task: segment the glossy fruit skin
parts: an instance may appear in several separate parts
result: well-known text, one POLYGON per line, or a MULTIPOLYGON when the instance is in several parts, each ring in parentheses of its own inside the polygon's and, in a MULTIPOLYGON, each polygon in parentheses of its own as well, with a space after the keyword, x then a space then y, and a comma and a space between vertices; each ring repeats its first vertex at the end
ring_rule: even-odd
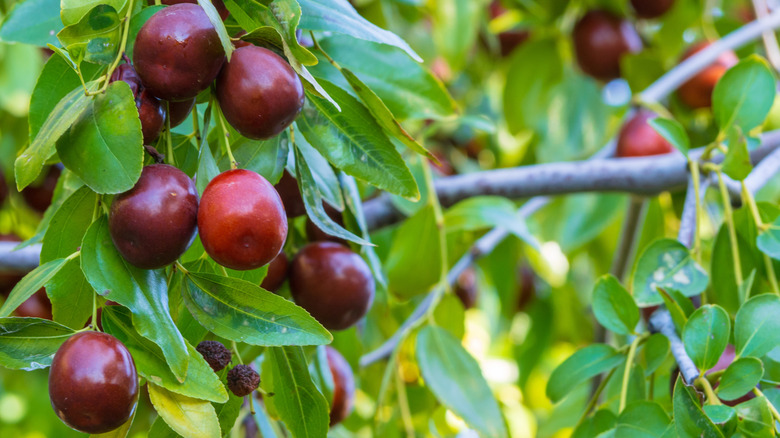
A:
POLYGON ((88 331, 73 335, 61 345, 53 359, 49 375, 49 394, 54 411, 62 421, 70 427, 81 432, 94 434, 103 433, 116 429, 126 422, 136 409, 139 391, 138 377, 133 359, 124 345, 113 336, 103 333, 88 331))
POLYGON ((222 110, 228 122, 245 137, 256 139, 268 139, 280 133, 293 122, 303 107, 305 97, 302 84, 297 74, 285 60, 270 50, 255 46, 244 46, 235 50, 229 63, 222 69, 217 80, 217 96, 222 110))
POLYGON ((330 426, 334 426, 344 420, 352 411, 354 402, 355 384, 353 372, 349 364, 343 356, 336 350, 329 346, 325 347, 329 368, 333 377, 333 398, 330 411, 330 426))
POLYGON ((172 101, 192 99, 208 87, 216 77, 225 60, 225 55, 216 31, 203 10, 199 5, 183 3, 167 7, 155 13, 141 28, 136 39, 133 57, 133 63, 145 87, 155 96, 161 99, 172 101))
POLYGON ((637 16, 641 18, 648 19, 658 18, 666 13, 674 5, 674 0, 631 0, 631 4, 637 16))
POLYGON ((176 127, 186 120, 196 103, 196 99, 194 98, 189 100, 168 102, 168 106, 171 128, 176 127))
POLYGON ((617 157, 639 157, 665 154, 674 151, 674 147, 650 126, 648 122, 658 116, 652 112, 645 109, 640 109, 622 126, 618 139, 616 153, 617 157))
POLYGON ((289 275, 291 293, 295 302, 306 310, 326 328, 330 330, 342 330, 350 327, 356 323, 366 314, 372 303, 375 292, 374 279, 368 266, 362 258, 345 246, 331 242, 317 242, 306 245, 294 256, 289 275))
POLYGON ((281 198, 284 205, 287 216, 291 218, 305 214, 305 207, 297 181, 286 169, 285 169, 279 182, 274 186, 281 198))
MULTIPOLYGON (((223 21, 229 16, 229 12, 224 4, 223 0, 212 0, 212 4, 216 9, 220 16, 223 21)), ((160 4, 167 5, 173 5, 182 3, 197 4, 197 0, 162 0, 160 4)), ((153 5, 155 4, 154 0, 148 0, 148 5, 153 5)))
POLYGON ((207 253, 219 264, 232 269, 245 270, 257 268, 270 262, 280 253, 287 236, 288 226, 283 204, 274 187, 263 177, 252 171, 241 169, 235 169, 221 173, 209 183, 203 193, 198 214, 198 226, 201 240, 207 253))
POLYGON ((276 292, 284 282, 287 277, 289 263, 288 258, 285 252, 281 251, 269 264, 267 274, 260 286, 269 291, 276 292))
POLYGON ((131 190, 117 196, 111 207, 109 217, 109 228, 112 239, 118 251, 128 262, 140 268, 149 269, 156 269, 170 264, 186 251, 193 240, 196 232, 198 205, 198 196, 194 181, 176 167, 164 164, 155 164, 144 167, 140 179, 131 190))
POLYGON ((112 75, 110 82, 114 82, 120 80, 128 84, 133 94, 141 123, 144 144, 151 144, 159 135, 163 128, 165 119, 165 110, 161 102, 144 88, 138 75, 134 68, 129 64, 125 63, 118 66, 112 75))
POLYGON ((62 170, 57 166, 51 166, 44 177, 43 181, 37 184, 28 186, 20 192, 25 201, 32 209, 41 213, 45 212, 51 204, 56 186, 62 170))
POLYGON ((642 42, 634 27, 630 22, 608 12, 600 10, 592 10, 585 14, 575 25, 573 32, 574 48, 578 64, 585 73, 599 80, 607 81, 620 77, 620 60, 625 54, 639 52, 642 48, 642 42))
MULTIPOLYGON (((712 104, 712 94, 717 83, 727 70, 736 64, 739 60, 733 51, 727 51, 722 53, 711 65, 702 70, 678 88, 677 94, 681 101, 691 108, 709 108, 712 104)), ((705 41, 696 44, 689 48, 684 54, 681 61, 685 60, 691 56, 708 47, 712 43, 705 41)))

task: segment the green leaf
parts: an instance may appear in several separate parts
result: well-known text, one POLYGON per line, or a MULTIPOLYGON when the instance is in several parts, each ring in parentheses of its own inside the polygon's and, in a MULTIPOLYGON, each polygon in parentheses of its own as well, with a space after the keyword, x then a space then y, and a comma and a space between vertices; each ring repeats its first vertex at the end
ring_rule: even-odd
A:
POLYGON ((673 396, 673 415, 677 436, 681 438, 724 438, 723 434, 704 413, 698 403, 698 395, 691 389, 683 383, 682 378, 678 376, 674 387, 673 396))
POLYGON ((418 62, 422 62, 422 58, 414 52, 410 46, 394 33, 380 28, 360 16, 346 0, 298 0, 302 13, 300 27, 304 29, 345 34, 356 38, 394 46, 401 49, 418 62))
POLYGON ((618 418, 615 432, 615 436, 623 438, 643 438, 662 437, 671 422, 670 419, 662 406, 656 402, 643 400, 633 402, 627 405, 618 418))
POLYGON ((537 250, 541 247, 538 241, 529 231, 524 218, 517 214, 517 209, 512 201, 502 197, 494 196, 477 196, 459 202, 445 212, 444 217, 448 233, 464 231, 472 231, 487 228, 502 227, 508 230, 517 237, 537 250))
POLYGON ((16 42, 44 47, 48 44, 59 44, 55 35, 63 28, 59 13, 60 0, 27 0, 23 2, 17 2, 12 10, 5 18, 0 29, 0 40, 7 42, 16 42))
POLYGON ((127 263, 115 248, 109 232, 107 218, 103 216, 91 225, 84 238, 82 246, 82 269, 88 281, 99 294, 130 309, 133 314, 133 324, 139 334, 152 341, 160 347, 171 370, 179 381, 183 381, 187 373, 189 358, 186 343, 171 317, 168 302, 168 291, 164 271, 140 269, 127 263))
POLYGON ((45 368, 51 365, 53 357, 60 345, 70 337, 76 331, 57 323, 37 318, 28 318, 2 317, 0 321, 0 365, 10 369, 18 369, 29 371, 45 368))
POLYGON ((299 136, 296 140, 295 146, 302 156, 316 184, 316 189, 326 202, 342 211, 344 207, 344 202, 339 182, 335 173, 326 159, 306 141, 306 139, 299 136))
POLYGON ((616 424, 617 418, 614 413, 606 409, 600 409, 590 418, 588 418, 579 425, 574 431, 571 438, 588 438, 595 437, 614 428, 616 424))
POLYGON ((640 307, 662 304, 663 300, 657 292, 657 288, 676 290, 689 297, 700 293, 707 287, 708 281, 707 273, 691 256, 687 248, 675 239, 659 239, 648 246, 640 256, 634 268, 632 283, 633 296, 640 307))
POLYGON ((780 260, 780 217, 778 217, 769 227, 766 231, 761 232, 758 236, 756 242, 759 250, 775 260, 780 260))
POLYGON ((331 342, 333 336, 303 309, 275 294, 267 291, 257 285, 243 280, 213 274, 189 272, 186 277, 186 283, 183 293, 184 303, 193 315, 202 325, 221 337, 254 345, 269 346, 302 345, 323 345, 331 342))
POLYGON ((507 436, 507 429, 498 404, 484 378, 478 363, 462 346, 461 342, 444 329, 433 326, 426 326, 417 334, 416 349, 416 357, 425 383, 441 403, 448 407, 482 435, 492 437, 500 437, 507 436))
MULTIPOLYGON (((14 162, 17 189, 21 191, 38 177, 45 162, 55 154, 55 144, 77 121, 86 112, 92 101, 92 97, 86 96, 82 87, 78 86, 60 100, 58 104, 51 111, 30 145, 14 162)), ((88 88, 92 87, 97 83, 89 82, 88 88)), ((138 124, 140 132, 140 120, 138 124)))
POLYGON ((116 9, 109 5, 103 4, 94 7, 77 23, 66 27, 56 35, 71 54, 76 50, 84 50, 83 55, 78 57, 88 62, 107 65, 113 62, 121 42, 121 22, 116 9))
POLYGON ((472 0, 437 0, 437 7, 433 8, 431 17, 433 26, 432 33, 433 39, 439 52, 456 71, 463 68, 468 60, 471 49, 475 44, 482 17, 480 10, 484 8, 480 3, 472 0))
POLYGON ((263 390, 275 395, 266 399, 290 431, 293 437, 324 437, 328 432, 329 414, 328 403, 323 395, 318 391, 311 378, 303 351, 300 347, 290 346, 286 347, 271 347, 266 350, 267 356, 263 362, 263 390))
POLYGON ((239 397, 229 392, 229 400, 224 403, 213 403, 214 408, 219 420, 220 427, 223 437, 229 437, 232 430, 240 414, 244 399, 243 397, 239 397))
POLYGON ((168 390, 186 396, 221 403, 228 401, 228 394, 219 378, 198 351, 187 343, 187 348, 190 358, 186 379, 182 383, 172 373, 167 365, 162 349, 154 343, 139 335, 133 326, 130 310, 118 306, 104 306, 102 313, 102 321, 105 332, 114 336, 122 342, 130 351, 140 375, 149 381, 168 390))
MULTIPOLYGON (((336 34, 317 41, 324 51, 359 80, 384 103, 394 116, 401 121, 409 119, 440 119, 454 115, 457 106, 442 83, 424 66, 409 58, 406 53, 394 47, 351 38, 347 36, 336 34)), ((323 60, 316 66, 312 67, 313 74, 318 78, 325 79, 346 88, 350 87, 346 77, 323 60)))
POLYGON ((733 436, 737 426, 737 417, 734 408, 722 404, 720 405, 707 405, 703 406, 703 411, 711 421, 723 431, 725 436, 733 436))
POLYGON ((690 140, 685 130, 681 124, 675 120, 657 117, 649 121, 650 126, 659 134, 687 157, 690 149, 690 140))
POLYGON ((214 407, 207 401, 196 399, 171 392, 164 388, 149 382, 147 385, 150 398, 155 409, 160 416, 175 432, 186 438, 218 438, 222 436, 218 419, 214 407))
POLYGON ((436 214, 432 205, 427 205, 404 222, 395 233, 385 265, 385 269, 387 273, 389 290, 400 297, 406 298, 425 293, 435 284, 439 281, 441 274, 441 265, 443 261, 441 234, 436 222, 436 214))
POLYGON ((333 164, 347 173, 389 192, 414 200, 419 199, 419 191, 414 179, 401 156, 365 107, 356 99, 334 85, 323 81, 323 86, 341 104, 341 112, 326 100, 307 92, 307 103, 296 124, 309 143, 333 164))
POLYGON ((322 195, 319 187, 309 166, 300 149, 296 147, 294 150, 296 165, 297 177, 297 181, 302 197, 307 215, 318 228, 327 234, 351 241, 361 245, 371 245, 370 241, 362 238, 348 231, 329 217, 322 204, 322 195))
MULTIPOLYGON (((34 140, 36 136, 52 111, 62 98, 75 89, 81 89, 81 83, 77 74, 61 56, 51 56, 44 66, 38 78, 30 100, 29 123, 30 141, 34 140)), ((85 65, 85 76, 87 67, 91 70, 93 66, 85 65)))
POLYGON ((607 275, 600 278, 596 285, 593 293, 592 302, 593 311, 600 324, 609 330, 617 334, 627 335, 633 333, 635 328, 639 321, 640 315, 639 310, 634 302, 633 298, 614 276, 607 275))
POLYGON ((742 357, 731 363, 722 376, 719 384, 715 391, 719 398, 726 400, 734 400, 746 394, 758 385, 763 376, 764 372, 763 366, 761 361, 754 357, 742 357))
POLYGON ((742 436, 753 437, 776 437, 775 422, 768 405, 768 401, 766 397, 757 397, 735 406, 735 410, 739 419, 738 429, 742 436))
POLYGON ((116 11, 118 11, 121 15, 127 4, 127 0, 61 0, 61 9, 60 13, 62 22, 65 26, 68 26, 79 23, 92 9, 101 4, 111 6, 116 11))
POLYGON ((643 347, 642 352, 642 356, 644 359, 644 363, 645 375, 648 376, 654 373, 664 361, 670 352, 670 344, 668 339, 663 335, 659 333, 655 333, 648 338, 643 347))
POLYGON ((742 181, 750 174, 753 169, 748 149, 747 141, 741 133, 739 129, 731 128, 728 133, 728 151, 722 165, 724 173, 733 179, 738 181, 742 181))
POLYGON ((561 400, 579 384, 599 374, 610 371, 623 361, 623 355, 609 345, 603 344, 593 344, 577 351, 554 370, 547 384, 546 395, 555 403, 561 400))
POLYGON ((682 340, 686 351, 696 366, 703 372, 710 369, 716 364, 728 345, 731 327, 729 315, 721 306, 707 304, 696 310, 687 321, 682 332, 682 340))
POLYGON ((285 167, 288 158, 290 145, 289 136, 286 131, 281 134, 264 141, 251 140, 239 135, 231 136, 233 140, 231 146, 235 159, 241 164, 241 168, 251 170, 263 176, 272 183, 276 182, 280 179, 285 167))
POLYGON ((317 57, 299 43, 296 33, 302 14, 301 7, 297 1, 293 0, 273 0, 268 6, 267 12, 262 15, 264 23, 276 29, 282 38, 283 46, 286 55, 293 58, 300 63, 304 65, 314 65, 318 63, 317 57))
POLYGON ((75 329, 82 328, 92 313, 94 290, 87 281, 81 269, 81 257, 79 256, 68 261, 51 279, 46 285, 46 292, 52 304, 53 316, 54 321, 75 329))
MULTIPOLYGON (((727 310, 731 315, 735 315, 741 305, 749 294, 740 296, 740 288, 737 283, 734 259, 731 249, 731 242, 727 224, 723 223, 716 236, 712 249, 710 272, 712 277, 711 282, 711 287, 708 294, 712 302, 716 302, 727 310)), ((743 273, 752 272, 754 278, 757 267, 754 258, 755 252, 745 240, 741 234, 737 234, 737 240, 740 264, 743 273)), ((753 285, 747 281, 742 281, 742 287, 753 285)), ((749 289, 743 289, 743 291, 751 291, 749 289)))
POLYGON ((665 305, 669 312, 675 326, 678 332, 682 332, 683 329, 688 320, 688 316, 693 313, 693 308, 688 313, 688 309, 683 309, 683 305, 688 304, 692 307, 692 305, 688 299, 683 296, 678 292, 673 290, 667 291, 663 289, 659 289, 659 292, 663 299, 665 305), (677 296, 682 296, 686 300, 679 300, 677 296))
POLYGON ((763 122, 772 106, 776 92, 774 76, 767 61, 757 55, 751 55, 727 71, 718 82, 713 92, 712 100, 713 113, 721 131, 725 131, 733 125, 740 127, 743 132, 747 132, 758 126, 763 122))
POLYGON ((91 224, 97 204, 97 194, 87 187, 82 187, 67 198, 52 217, 47 230, 44 236, 40 259, 44 263, 59 258, 68 256, 79 249, 85 232, 91 224))
POLYGON ((0 317, 7 317, 20 305, 46 284, 65 264, 70 258, 63 258, 50 261, 37 267, 16 284, 3 304, 0 308, 0 317))
POLYGON ((201 6, 208 17, 210 22, 214 27, 218 35, 226 57, 228 62, 230 61, 232 54, 235 49, 223 22, 218 12, 210 0, 198 0, 197 3, 201 6))
POLYGON ((56 143, 57 151, 64 165, 79 176, 87 186, 99 193, 120 193, 131 189, 140 176, 143 165, 144 153, 140 121, 134 99, 128 84, 122 81, 116 81, 110 85, 105 93, 97 96, 73 125, 56 143))
POLYGON ((760 357, 767 353, 780 343, 780 303, 780 297, 769 294, 754 296, 744 304, 737 313, 735 320, 734 336, 735 348, 738 357, 751 356, 760 357))

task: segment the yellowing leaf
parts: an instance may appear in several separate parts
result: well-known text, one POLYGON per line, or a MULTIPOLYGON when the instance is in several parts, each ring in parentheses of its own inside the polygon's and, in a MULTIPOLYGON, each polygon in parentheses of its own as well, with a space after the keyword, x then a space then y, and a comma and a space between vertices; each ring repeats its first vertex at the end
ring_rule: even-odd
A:
POLYGON ((148 388, 151 401, 161 418, 176 432, 186 438, 221 438, 221 432, 218 419, 213 406, 210 402, 188 397, 171 392, 162 387, 153 384, 149 381, 148 388))

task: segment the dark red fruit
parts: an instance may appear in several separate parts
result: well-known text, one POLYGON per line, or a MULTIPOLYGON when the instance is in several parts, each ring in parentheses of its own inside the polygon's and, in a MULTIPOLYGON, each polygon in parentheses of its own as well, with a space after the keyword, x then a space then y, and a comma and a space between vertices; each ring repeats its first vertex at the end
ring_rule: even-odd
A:
POLYGON ((269 264, 267 274, 260 286, 265 289, 273 292, 277 291, 284 282, 287 277, 288 265, 289 265, 288 258, 284 251, 281 251, 269 264))
POLYGON ((260 381, 260 377, 258 373, 249 366, 245 365, 237 365, 229 371, 227 375, 227 380, 228 388, 237 396, 241 397, 249 395, 258 388, 260 381))
POLYGON ((638 157, 664 154, 674 151, 673 146, 667 141, 650 126, 648 122, 656 117, 654 113, 645 109, 639 109, 623 126, 619 134, 616 153, 617 157, 638 157))
POLYGON ((355 388, 354 376, 351 368, 345 358, 336 350, 327 345, 326 352, 329 367, 333 377, 333 398, 330 411, 330 426, 334 426, 344 420, 351 412, 353 408, 355 388))
POLYGON ((54 411, 63 422, 72 428, 85 433, 98 434, 114 430, 129 420, 137 405, 139 390, 136 368, 132 357, 124 345, 113 336, 103 333, 87 331, 73 335, 62 344, 54 356, 49 375, 49 394, 54 411))
POLYGON ((9 192, 7 183, 4 175, 1 171, 0 174, 0 205, 4 204, 9 192))
MULTIPOLYGON (((339 243, 346 246, 348 242, 338 237, 326 233, 319 228, 311 219, 307 217, 306 228, 307 237, 310 242, 319 241, 329 241, 339 243)), ((343 217, 342 213, 333 207, 326 203, 323 203, 324 209, 329 218, 338 224, 343 227, 344 225, 343 217)))
POLYGON ((14 314, 20 317, 32 317, 52 320, 52 304, 46 293, 45 288, 41 288, 15 309, 14 314))
POLYGON ((642 48, 642 42, 634 27, 630 22, 608 12, 600 10, 594 10, 585 14, 576 24, 573 31, 574 49, 579 66, 587 74, 595 78, 606 81, 620 77, 620 60, 625 54, 639 52, 642 48))
POLYGON ((465 309, 470 309, 475 307, 478 296, 478 292, 476 273, 473 267, 469 267, 460 274, 454 287, 453 290, 462 303, 465 309))
POLYGON ((520 268, 519 279, 518 306, 518 310, 523 311, 527 307, 529 303, 535 299, 536 295, 536 275, 531 267, 525 264, 520 268))
POLYGON ((52 166, 47 171, 44 178, 41 182, 27 187, 20 192, 28 205, 33 209, 43 214, 51 204, 54 192, 61 172, 60 168, 56 166, 52 166))
POLYGON ((188 117, 196 103, 196 98, 191 98, 193 99, 174 102, 169 102, 168 106, 171 128, 178 126, 188 117))
POLYGON ((285 170, 279 182, 274 186, 282 199, 287 216, 293 218, 305 214, 305 206, 296 179, 286 170, 285 170))
POLYGON ((292 123, 303 107, 305 97, 302 84, 296 73, 284 59, 270 50, 255 46, 245 46, 235 50, 230 61, 222 70, 217 79, 217 98, 227 121, 239 132, 246 137, 254 139, 267 139, 280 133, 292 123))
POLYGON ((225 368, 230 362, 232 358, 232 354, 222 343, 215 341, 210 341, 206 340, 199 343, 196 349, 204 358, 213 370, 213 371, 217 372, 225 368))
POLYGON ((341 330, 352 326, 365 315, 372 303, 375 291, 374 279, 368 266, 362 258, 345 246, 331 242, 317 242, 306 245, 296 255, 291 265, 289 277, 292 296, 296 303, 305 309, 326 328, 332 330, 341 330))
MULTIPOLYGON (((229 12, 224 4, 223 0, 212 0, 212 4, 216 9, 220 16, 223 21, 229 16, 229 12)), ((197 0, 162 0, 160 4, 167 5, 173 5, 183 3, 198 4, 197 0)), ((148 0, 148 4, 151 5, 155 4, 154 0, 148 0)))
POLYGON ((282 202, 277 192, 267 180, 258 174, 248 170, 236 169, 221 173, 210 182, 203 193, 198 214, 198 226, 201 240, 206 251, 216 262, 231 269, 246 270, 257 268, 271 262, 280 252, 286 239, 288 229, 286 216, 282 202))
MULTIPOLYGON (((709 108, 712 104, 712 94, 717 83, 727 70, 736 64, 739 60, 733 51, 727 51, 720 54, 714 63, 702 70, 678 88, 677 94, 681 101, 691 108, 709 108)), ((705 41, 696 44, 689 48, 682 57, 681 61, 685 60, 693 55, 706 48, 712 43, 705 41)))
POLYGON ((175 167, 164 164, 154 164, 144 168, 140 178, 134 187, 129 191, 119 195, 114 199, 109 216, 109 228, 112 239, 118 251, 130 263, 143 269, 156 269, 170 264, 186 251, 194 238, 197 224, 198 204, 198 196, 194 182, 184 173, 175 167))
POLYGON ((641 18, 650 19, 659 17, 666 13, 674 5, 674 0, 631 0, 631 4, 637 16, 641 18))
MULTIPOLYGON (((527 30, 521 29, 511 29, 499 33, 498 37, 500 45, 501 55, 504 57, 508 56, 514 49, 527 40, 530 34, 527 30)), ((508 12, 506 8, 499 1, 495 0, 490 5, 489 10, 491 19, 495 19, 508 12)))
POLYGON ((225 60, 225 56, 217 32, 200 6, 192 4, 180 3, 163 9, 155 13, 142 27, 137 36, 134 50, 133 63, 145 87, 158 98, 173 101, 192 99, 199 93, 209 87, 219 72, 225 60))
POLYGON ((131 65, 126 63, 118 66, 112 75, 111 82, 119 80, 126 82, 130 87, 133 94, 141 123, 144 144, 151 144, 159 135, 163 128, 165 117, 165 110, 160 100, 155 97, 142 86, 140 78, 135 70, 131 65))

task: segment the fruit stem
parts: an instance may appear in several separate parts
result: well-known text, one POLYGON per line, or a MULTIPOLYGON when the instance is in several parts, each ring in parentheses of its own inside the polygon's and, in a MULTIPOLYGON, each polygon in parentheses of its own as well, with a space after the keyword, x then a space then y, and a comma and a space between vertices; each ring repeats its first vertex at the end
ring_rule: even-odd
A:
POLYGON ((92 328, 96 331, 100 331, 98 326, 97 315, 96 291, 93 291, 92 298, 93 298, 92 303, 92 325, 91 323, 92 328))
POLYGON ((401 414, 404 426, 408 437, 415 438, 415 431, 413 423, 407 395, 405 385, 401 378, 400 371, 396 367, 395 377, 401 414))
POLYGON ((230 163, 231 169, 237 169, 238 165, 233 155, 229 140, 230 134, 228 130, 225 122, 224 115, 218 102, 215 98, 213 101, 216 114, 219 121, 220 126, 223 133, 222 140, 223 145, 228 156, 230 163))
POLYGON ((696 379, 695 383, 703 389, 707 397, 707 404, 712 405, 720 405, 722 404, 719 399, 714 392, 711 385, 709 381, 705 376, 701 375, 696 379))
POLYGON ((166 112, 165 123, 167 153, 166 160, 167 164, 174 166, 176 165, 175 157, 173 151, 172 138, 170 116, 170 104, 166 99, 165 104, 165 108, 166 112))
POLYGON ((177 260, 175 263, 176 269, 180 270, 184 275, 188 275, 189 273, 189 271, 185 268, 184 268, 182 264, 177 260))
POLYGON ((701 187, 701 183, 700 170, 697 163, 691 162, 689 160, 689 164, 693 185, 695 200, 695 219, 694 242, 693 252, 696 256, 699 262, 701 262, 701 221, 704 213, 702 208, 700 191, 701 187))
POLYGON ((623 411, 626 405, 628 390, 628 385, 630 376, 630 372, 635 356, 638 345, 643 339, 642 335, 635 337, 630 346, 626 360, 626 365, 624 371, 620 397, 619 412, 623 411))
POLYGON ((721 193, 724 210, 725 221, 728 228, 730 240, 731 250, 734 262, 734 270, 737 283, 737 287, 741 286, 744 280, 742 270, 737 237, 733 217, 733 212, 729 193, 724 181, 722 172, 718 169, 717 173, 719 188, 721 193))
POLYGON ((239 365, 240 364, 243 364, 243 361, 241 357, 240 353, 238 349, 237 344, 235 341, 232 341, 232 347, 238 360, 239 365))

